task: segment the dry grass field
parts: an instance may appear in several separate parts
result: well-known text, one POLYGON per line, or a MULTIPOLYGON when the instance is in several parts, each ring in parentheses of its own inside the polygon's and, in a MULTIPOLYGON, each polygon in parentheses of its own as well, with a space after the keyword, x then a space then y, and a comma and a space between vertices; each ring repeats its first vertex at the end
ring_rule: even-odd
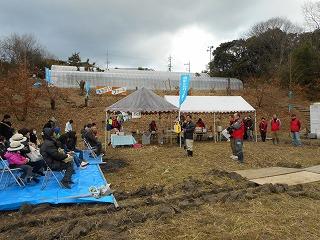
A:
MULTIPOLYGON (((258 110, 258 117, 263 115, 270 116, 276 110, 283 120, 285 128, 282 133, 281 144, 274 147, 270 141, 265 143, 245 142, 244 148, 245 156, 245 164, 241 165, 230 159, 230 148, 227 142, 215 143, 211 141, 195 142, 194 158, 186 158, 183 150, 176 145, 159 145, 146 146, 141 149, 108 147, 102 169, 113 190, 120 206, 117 210, 112 205, 69 205, 57 206, 41 205, 36 207, 24 206, 18 211, 0 213, 0 239, 156 239, 304 239, 319 239, 320 189, 320 183, 314 183, 289 187, 285 185, 268 185, 258 186, 235 174, 234 170, 276 166, 301 168, 320 164, 320 142, 303 139, 304 146, 298 148, 292 147, 286 129, 289 119, 285 107, 285 93, 280 91, 270 91, 266 95, 265 105, 258 110), (282 95, 283 102, 273 100, 282 95)), ((77 130, 88 121, 96 121, 100 127, 101 137, 103 136, 102 123, 104 116, 103 109, 118 99, 116 98, 93 96, 89 108, 78 108, 80 99, 75 90, 63 90, 68 96, 69 103, 60 98, 58 108, 55 112, 48 110, 48 103, 43 99, 39 99, 37 107, 33 109, 27 122, 14 122, 16 127, 33 126, 40 130, 45 121, 53 115, 63 124, 70 117, 75 119, 77 130)), ((255 108, 254 97, 245 91, 241 93, 255 108)), ((143 129, 152 116, 145 117, 138 127, 143 129)), ((137 128, 137 123, 129 123, 126 128, 137 128)), ((162 118, 161 123, 170 125, 170 121, 162 118)), ((301 104, 307 106, 308 102, 301 100, 301 104)), ((2 113, 8 110, 2 109, 2 113)))

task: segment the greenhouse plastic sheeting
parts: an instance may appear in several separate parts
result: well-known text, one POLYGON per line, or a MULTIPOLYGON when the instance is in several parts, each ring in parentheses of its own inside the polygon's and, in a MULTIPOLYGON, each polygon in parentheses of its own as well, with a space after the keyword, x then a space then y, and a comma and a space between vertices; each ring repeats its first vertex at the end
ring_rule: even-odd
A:
MULTIPOLYGON (((72 178, 74 183, 71 189, 61 189, 53 177, 50 178, 46 187, 42 191, 41 188, 43 177, 40 178, 41 182, 37 184, 32 183, 28 184, 23 188, 19 187, 15 182, 0 191, 0 211, 18 209, 24 204, 29 204, 34 205, 47 203, 52 204, 81 203, 114 203, 115 199, 112 195, 99 198, 87 197, 77 198, 81 196, 89 194, 89 187, 94 186, 99 187, 108 183, 107 182, 100 169, 99 165, 90 165, 84 169, 78 169, 72 178)), ((55 173, 59 180, 62 178, 61 173, 55 173)))
POLYGON ((228 78, 216 77, 210 77, 208 74, 204 73, 197 74, 193 73, 171 72, 157 71, 130 70, 110 70, 103 72, 68 71, 63 68, 59 68, 52 66, 51 74, 51 78, 55 86, 64 88, 73 87, 79 87, 80 80, 89 81, 92 87, 102 86, 125 87, 129 90, 132 90, 144 87, 153 90, 174 90, 179 87, 179 83, 181 74, 191 74, 190 88, 198 90, 226 90, 230 84, 231 90, 239 90, 243 89, 243 83, 239 79, 231 78, 229 83, 228 78))

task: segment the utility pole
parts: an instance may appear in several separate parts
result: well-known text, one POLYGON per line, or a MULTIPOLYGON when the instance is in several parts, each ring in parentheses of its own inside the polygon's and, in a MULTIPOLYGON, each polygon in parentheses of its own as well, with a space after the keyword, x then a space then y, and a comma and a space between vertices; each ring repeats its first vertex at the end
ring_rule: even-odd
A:
POLYGON ((109 70, 109 63, 110 65, 109 57, 108 48, 107 51, 107 70, 109 70))
POLYGON ((187 66, 187 72, 189 72, 190 74, 191 68, 191 64, 189 59, 189 62, 183 65, 187 66))
POLYGON ((172 56, 170 55, 168 59, 169 63, 168 64, 168 71, 171 72, 172 70, 172 56))
POLYGON ((215 46, 208 46, 207 51, 208 53, 209 51, 209 64, 212 60, 212 51, 214 47, 215 46))

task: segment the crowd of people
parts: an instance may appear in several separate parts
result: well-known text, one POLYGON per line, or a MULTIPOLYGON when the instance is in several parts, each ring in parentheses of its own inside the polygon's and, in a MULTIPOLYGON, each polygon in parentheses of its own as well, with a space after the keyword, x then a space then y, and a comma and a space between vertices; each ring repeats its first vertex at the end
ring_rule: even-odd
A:
MULTIPOLYGON (((239 163, 244 163, 243 146, 243 142, 246 138, 249 141, 253 141, 255 138, 253 133, 254 131, 254 122, 251 116, 241 118, 240 113, 236 113, 230 116, 229 123, 227 130, 230 136, 230 142, 232 154, 230 157, 235 160, 239 161, 239 163)), ((187 152, 188 157, 193 157, 193 142, 195 129, 198 127, 204 128, 205 126, 201 118, 197 122, 195 125, 192 121, 192 115, 187 115, 186 117, 182 116, 180 122, 182 130, 182 141, 187 152)), ((281 122, 279 118, 274 114, 272 118, 269 123, 264 116, 261 118, 261 122, 259 124, 259 129, 262 142, 265 142, 267 138, 268 126, 270 125, 272 141, 274 145, 279 144, 279 132, 281 129, 281 122)), ((295 114, 292 114, 291 118, 290 127, 290 131, 292 139, 292 144, 295 146, 300 146, 302 145, 300 137, 301 123, 295 114)), ((179 144, 180 137, 176 140, 179 144)))
MULTIPOLYGON (((85 168, 89 163, 83 159, 83 151, 77 148, 77 135, 73 128, 73 120, 69 120, 66 124, 64 133, 62 133, 55 118, 51 118, 43 127, 41 135, 41 139, 38 138, 36 130, 32 129, 23 128, 16 131, 12 126, 10 119, 10 115, 6 114, 0 124, 0 154, 1 158, 7 160, 9 167, 13 169, 18 168, 22 173, 17 179, 24 184, 34 182, 39 183, 39 177, 45 175, 45 171, 49 168, 53 171, 65 172, 60 184, 66 188, 71 188, 73 183, 72 176, 75 172, 75 167, 80 169, 85 168)), ((102 151, 102 145, 97 136, 97 129, 95 124, 91 123, 86 125, 82 131, 82 137, 87 140, 96 155, 101 155, 102 151)))
MULTIPOLYGON (((34 182, 39 183, 39 176, 44 176, 44 172, 48 167, 55 171, 63 171, 64 175, 61 181, 61 185, 66 188, 71 188, 73 183, 72 176, 75 172, 74 167, 81 168, 85 168, 88 164, 83 157, 83 151, 77 148, 77 135, 73 128, 73 120, 71 119, 66 123, 64 133, 62 133, 55 118, 51 118, 43 127, 40 140, 35 129, 22 128, 17 131, 12 127, 10 115, 6 114, 0 124, 0 157, 7 160, 10 168, 19 168, 22 173, 18 180, 27 183, 34 182)), ((231 158, 244 164, 243 145, 243 139, 253 140, 254 123, 250 116, 242 119, 238 112, 230 116, 230 121, 227 130, 230 135, 230 142, 232 153, 231 158)), ((193 116, 189 115, 181 116, 181 128, 183 135, 183 142, 188 157, 193 157, 193 146, 194 132, 197 127, 205 128, 205 125, 201 118, 195 124, 191 121, 193 116)), ((259 130, 262 142, 266 142, 269 125, 273 144, 279 144, 279 132, 282 126, 279 118, 274 114, 269 123, 264 116, 259 124, 259 130)), ((102 154, 102 143, 98 140, 97 133, 97 128, 95 123, 85 124, 81 132, 81 136, 94 152, 98 156, 102 154)), ((291 115, 290 130, 292 138, 292 142, 294 146, 301 146, 300 132, 301 128, 301 123, 295 114, 291 115)), ((108 130, 121 130, 121 122, 115 115, 108 118, 107 127, 108 130)), ((152 121, 149 126, 149 131, 154 133, 158 130, 155 121, 152 121)))

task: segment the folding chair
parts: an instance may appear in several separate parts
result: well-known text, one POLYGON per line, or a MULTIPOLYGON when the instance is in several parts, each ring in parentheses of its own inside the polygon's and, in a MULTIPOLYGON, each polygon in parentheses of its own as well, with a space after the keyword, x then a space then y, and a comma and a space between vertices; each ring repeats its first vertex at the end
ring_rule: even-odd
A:
POLYGON ((10 178, 11 176, 14 180, 19 186, 20 187, 24 187, 25 185, 24 181, 18 176, 14 174, 21 171, 21 169, 20 168, 16 168, 10 169, 9 165, 6 159, 5 161, 0 155, 0 161, 2 168, 1 170, 0 183, 2 183, 4 178, 3 190, 7 185, 7 184, 9 185, 10 178))
MULTIPOLYGON (((60 187, 60 188, 64 188, 63 187, 59 180, 53 171, 48 165, 46 162, 47 161, 44 161, 46 166, 46 169, 44 178, 42 183, 41 190, 44 190, 45 189, 47 185, 49 180, 50 180, 51 176, 53 176, 53 177, 60 187)), ((61 171, 59 171, 62 176, 63 174, 63 172, 61 171)))
POLYGON ((85 145, 88 150, 94 158, 95 160, 97 157, 97 156, 95 152, 95 148, 92 147, 88 141, 84 138, 83 137, 84 143, 85 145))

